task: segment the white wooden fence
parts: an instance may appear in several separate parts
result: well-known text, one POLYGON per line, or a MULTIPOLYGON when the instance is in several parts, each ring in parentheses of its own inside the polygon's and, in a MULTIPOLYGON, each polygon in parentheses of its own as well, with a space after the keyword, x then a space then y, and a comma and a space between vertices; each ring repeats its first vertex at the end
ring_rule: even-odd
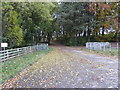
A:
POLYGON ((105 49, 109 50, 107 49, 111 50, 111 44, 108 42, 87 42, 86 44, 86 48, 96 50, 104 50, 105 52, 105 49))
POLYGON ((13 58, 19 56, 33 52, 38 51, 39 51, 43 50, 48 49, 48 44, 39 44, 37 45, 31 46, 19 48, 6 50, 0 51, 0 60, 3 61, 13 58))

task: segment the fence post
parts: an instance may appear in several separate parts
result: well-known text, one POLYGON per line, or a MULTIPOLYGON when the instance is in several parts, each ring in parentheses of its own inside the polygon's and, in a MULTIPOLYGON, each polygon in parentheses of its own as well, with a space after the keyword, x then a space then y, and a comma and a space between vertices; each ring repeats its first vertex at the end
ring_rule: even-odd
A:
POLYGON ((45 51, 45 43, 43 46, 43 47, 45 51))
POLYGON ((27 46, 26 49, 26 54, 28 54, 29 50, 28 52, 29 48, 27 46))
POLYGON ((31 45, 30 47, 30 53, 31 51, 31 45))
POLYGON ((43 50, 43 45, 41 43, 41 50, 43 50))
POLYGON ((90 49, 90 43, 89 41, 89 45, 88 49, 90 49))
POLYGON ((30 45, 29 47, 29 54, 31 52, 30 45))
POLYGON ((100 51, 101 49, 101 42, 100 44, 100 51))
POLYGON ((48 48, 48 43, 47 45, 47 50, 48 48))
POLYGON ((5 46, 4 48, 4 62, 5 60, 5 46))
POLYGON ((33 52, 32 47, 31 45, 31 52, 33 52))
POLYGON ((94 46, 95 42, 94 41, 92 47, 93 45, 92 49, 93 47, 93 51, 94 49, 95 44, 94 46))
POLYGON ((22 46, 21 50, 21 54, 22 56, 24 52, 24 48, 22 46))
POLYGON ((32 45, 33 51, 34 53, 35 50, 34 45, 33 47, 32 45))
POLYGON ((119 43, 117 41, 117 53, 119 49, 119 43))
POLYGON ((103 51, 105 51, 105 46, 103 42, 102 43, 103 51))
POLYGON ((110 52, 112 47, 110 43, 110 52))
POLYGON ((103 45, 104 49, 105 52, 105 45, 103 45))
POLYGON ((40 48, 40 44, 39 47, 39 52, 41 49, 40 48))
POLYGON ((17 48, 17 51, 19 57, 19 48, 17 48))
POLYGON ((39 47, 37 43, 37 52, 39 49, 39 47))
POLYGON ((90 48, 88 49, 91 49, 91 42, 90 44, 90 48))
POLYGON ((39 46, 40 48, 40 52, 41 50, 41 44, 39 46))
POLYGON ((87 45, 89 44, 86 43, 86 49, 88 46, 87 45))
POLYGON ((6 57, 7 59, 9 55, 8 54, 9 54, 8 51, 9 50, 5 50, 8 52, 5 53, 7 53, 7 57, 6 57))
POLYGON ((26 46, 24 49, 25 54, 24 52, 25 55, 26 53, 26 46))
POLYGON ((25 54, 27 54, 27 47, 25 47, 25 54))
POLYGON ((91 53, 91 42, 90 44, 90 49, 89 47, 91 53))

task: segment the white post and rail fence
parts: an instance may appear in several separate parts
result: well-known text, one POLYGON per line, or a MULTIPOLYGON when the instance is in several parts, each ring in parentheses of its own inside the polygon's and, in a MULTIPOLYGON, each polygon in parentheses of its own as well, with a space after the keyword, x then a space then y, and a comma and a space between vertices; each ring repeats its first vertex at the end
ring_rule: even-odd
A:
POLYGON ((48 49, 48 44, 40 44, 32 46, 31 46, 19 48, 12 49, 4 50, 0 51, 0 60, 3 61, 13 58, 23 55, 37 51, 45 50, 48 49))
POLYGON ((87 42, 86 45, 87 50, 88 49, 96 50, 100 50, 107 51, 105 50, 110 51, 112 50, 110 49, 116 49, 118 52, 119 46, 119 42, 114 43, 106 42, 87 42))

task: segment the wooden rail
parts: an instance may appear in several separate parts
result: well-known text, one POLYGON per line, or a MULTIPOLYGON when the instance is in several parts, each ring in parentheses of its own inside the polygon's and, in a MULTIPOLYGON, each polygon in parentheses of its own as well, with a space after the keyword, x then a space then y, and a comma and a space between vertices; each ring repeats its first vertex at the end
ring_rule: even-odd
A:
POLYGON ((6 50, 0 51, 0 60, 3 61, 16 57, 27 54, 32 52, 39 51, 43 50, 48 49, 48 44, 41 44, 37 45, 31 46, 19 48, 6 50))
POLYGON ((111 49, 111 44, 108 42, 87 42, 86 44, 86 48, 96 50, 104 50, 104 52, 106 48, 108 49, 106 50, 111 49))

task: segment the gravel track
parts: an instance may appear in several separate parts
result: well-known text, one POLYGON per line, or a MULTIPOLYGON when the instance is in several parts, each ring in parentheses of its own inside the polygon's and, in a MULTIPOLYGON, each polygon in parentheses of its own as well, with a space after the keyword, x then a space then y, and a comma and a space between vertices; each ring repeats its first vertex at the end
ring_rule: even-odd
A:
POLYGON ((117 88, 118 86, 118 59, 110 58, 111 57, 106 57, 95 54, 93 54, 88 52, 80 51, 79 49, 71 48, 73 47, 57 46, 52 46, 53 49, 54 47, 54 51, 51 52, 44 56, 32 65, 27 68, 21 72, 13 78, 7 81, 2 87, 5 88, 9 88, 13 87, 20 88, 117 88))

